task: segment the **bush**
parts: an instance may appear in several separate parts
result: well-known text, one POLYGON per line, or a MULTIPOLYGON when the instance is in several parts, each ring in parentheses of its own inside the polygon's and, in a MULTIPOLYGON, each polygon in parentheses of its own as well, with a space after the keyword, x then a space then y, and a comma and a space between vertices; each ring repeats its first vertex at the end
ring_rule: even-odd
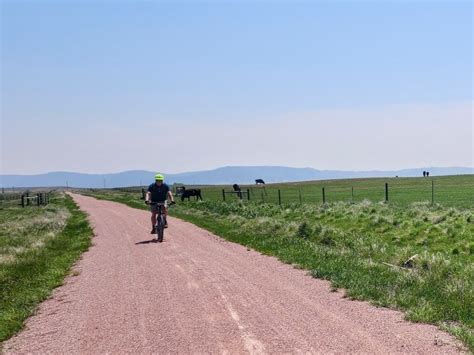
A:
POLYGON ((296 235, 301 238, 305 239, 309 239, 312 233, 311 229, 307 222, 302 222, 298 227, 296 235))

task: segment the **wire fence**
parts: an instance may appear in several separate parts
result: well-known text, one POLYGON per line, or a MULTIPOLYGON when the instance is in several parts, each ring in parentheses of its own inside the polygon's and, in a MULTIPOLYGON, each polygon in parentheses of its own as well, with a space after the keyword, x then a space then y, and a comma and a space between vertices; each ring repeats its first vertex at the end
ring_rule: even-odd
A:
POLYGON ((32 206, 41 206, 49 204, 50 195, 51 191, 45 192, 30 192, 28 189, 27 191, 18 193, 4 193, 0 194, 0 202, 4 203, 9 202, 13 203, 17 200, 17 204, 23 207, 32 206))
MULTIPOLYGON (((279 204, 290 204, 294 203, 307 204, 314 204, 329 203, 341 201, 357 203, 366 200, 402 205, 407 205, 418 202, 433 203, 439 203, 447 206, 467 208, 474 208, 474 174, 461 176, 414 178, 391 178, 336 180, 290 183, 259 185, 240 185, 241 190, 240 194, 234 190, 232 185, 219 185, 215 186, 203 185, 187 185, 186 189, 200 188, 203 200, 230 202, 238 200, 279 204)), ((143 191, 147 191, 145 186, 108 189, 115 191, 137 194, 137 198, 143 198, 143 191)), ((175 193, 177 188, 182 184, 172 186, 175 193)))
POLYGON ((377 202, 383 202, 406 205, 418 202, 439 203, 449 206, 470 208, 474 206, 474 175, 470 177, 453 182, 448 179, 425 179, 421 181, 401 181, 393 180, 386 182, 382 180, 367 183, 367 181, 339 182, 335 181, 324 182, 259 186, 241 186, 241 190, 250 193, 241 195, 235 193, 232 187, 202 187, 203 199, 211 200, 230 201, 238 199, 278 204, 302 203, 328 203, 341 201, 357 203, 366 200, 377 202))

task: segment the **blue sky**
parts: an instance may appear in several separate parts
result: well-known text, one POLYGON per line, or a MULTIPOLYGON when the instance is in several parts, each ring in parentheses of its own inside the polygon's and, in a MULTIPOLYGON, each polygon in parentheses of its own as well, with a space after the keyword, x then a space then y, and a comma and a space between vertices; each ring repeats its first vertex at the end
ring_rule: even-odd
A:
POLYGON ((268 165, 309 166, 321 169, 391 169, 435 165, 440 166, 473 165, 472 103, 473 99, 473 4, 469 1, 406 1, 214 2, 4 1, 2 7, 2 173, 32 173, 60 170, 88 172, 111 172, 130 169, 146 169, 176 172, 228 165, 268 165), (34 134, 49 138, 38 144, 34 134), (17 144, 19 135, 25 138, 22 144, 17 144))

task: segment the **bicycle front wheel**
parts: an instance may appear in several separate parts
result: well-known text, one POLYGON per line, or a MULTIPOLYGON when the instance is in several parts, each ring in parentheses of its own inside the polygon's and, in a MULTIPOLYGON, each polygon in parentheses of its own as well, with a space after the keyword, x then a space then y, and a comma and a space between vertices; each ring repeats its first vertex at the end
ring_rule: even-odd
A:
POLYGON ((160 216, 159 221, 158 221, 156 230, 157 234, 157 238, 158 242, 162 242, 164 237, 164 227, 165 223, 164 218, 163 216, 160 216))

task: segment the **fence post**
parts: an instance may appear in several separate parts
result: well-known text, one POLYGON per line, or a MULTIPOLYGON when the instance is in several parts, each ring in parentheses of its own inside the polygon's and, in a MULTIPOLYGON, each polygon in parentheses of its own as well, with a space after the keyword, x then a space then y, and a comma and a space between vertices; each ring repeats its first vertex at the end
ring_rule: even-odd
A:
POLYGON ((250 191, 251 190, 247 189, 247 199, 249 202, 250 198, 250 191))
POLYGON ((225 191, 223 188, 222 191, 223 201, 225 201, 225 191))
POLYGON ((29 206, 30 205, 29 192, 26 193, 26 197, 27 201, 26 199, 26 205, 29 206))
POLYGON ((388 183, 385 183, 385 202, 388 202, 389 199, 388 194, 388 183))
POLYGON ((37 206, 40 206, 40 194, 38 193, 36 197, 37 199, 37 206))
POLYGON ((278 197, 279 205, 281 205, 281 192, 279 188, 278 190, 278 197))
POLYGON ((352 185, 351 190, 351 202, 354 202, 354 188, 352 185))
POLYGON ((21 205, 23 209, 25 206, 25 196, 23 193, 21 196, 21 205))
POLYGON ((431 188, 432 192, 431 190, 432 193, 432 205, 434 205, 434 180, 431 181, 432 189, 431 188))
POLYGON ((299 188, 299 201, 301 205, 302 203, 301 188, 300 190, 299 188))
POLYGON ((322 194, 323 204, 327 203, 326 202, 325 193, 325 189, 323 186, 322 190, 322 194))

